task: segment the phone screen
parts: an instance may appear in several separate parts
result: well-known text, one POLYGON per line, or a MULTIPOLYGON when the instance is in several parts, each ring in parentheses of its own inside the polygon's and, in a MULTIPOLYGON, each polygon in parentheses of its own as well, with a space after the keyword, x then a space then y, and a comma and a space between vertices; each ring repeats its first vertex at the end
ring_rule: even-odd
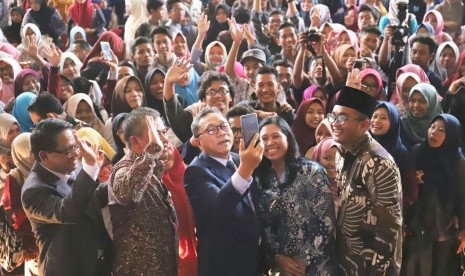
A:
POLYGON ((110 45, 108 42, 102 41, 101 43, 100 41, 101 48, 104 54, 104 58, 107 60, 112 60, 112 56, 111 52, 110 45))
POLYGON ((250 114, 240 116, 241 122, 242 134, 245 144, 247 148, 250 143, 250 142, 255 134, 259 132, 258 122, 257 115, 254 113, 250 114))

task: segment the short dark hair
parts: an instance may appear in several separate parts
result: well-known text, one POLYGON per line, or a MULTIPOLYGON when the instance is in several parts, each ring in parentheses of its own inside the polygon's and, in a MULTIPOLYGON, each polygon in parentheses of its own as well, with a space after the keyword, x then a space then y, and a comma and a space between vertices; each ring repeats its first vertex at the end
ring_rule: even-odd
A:
POLYGON ((255 74, 255 78, 259 75, 267 74, 271 74, 278 78, 278 74, 277 70, 273 67, 267 65, 261 66, 263 67, 258 68, 255 74))
POLYGON ((136 51, 137 46, 141 45, 142 44, 149 44, 151 48, 152 47, 152 43, 151 42, 148 38, 144 37, 140 36, 142 37, 137 37, 133 43, 131 47, 131 54, 134 55, 136 51))
POLYGON ((240 8, 235 9, 233 13, 233 17, 235 18, 237 23, 241 24, 245 24, 250 22, 252 17, 251 16, 251 12, 245 8, 243 7, 238 7, 240 8))
POLYGON ((289 27, 291 27, 295 30, 293 31, 296 31, 295 25, 290 22, 285 22, 283 23, 279 26, 278 31, 282 30, 283 29, 289 27))
POLYGON ((167 28, 166 28, 162 26, 157 26, 151 31, 150 36, 150 37, 153 43, 154 37, 157 34, 163 34, 169 37, 170 40, 172 40, 172 37, 170 33, 167 28))
POLYGON ((226 115, 226 118, 229 119, 231 118, 240 116, 254 113, 256 111, 251 106, 244 104, 239 104, 229 109, 226 115))
POLYGON ((215 107, 207 107, 203 109, 195 116, 191 125, 191 130, 193 134, 193 135, 196 139, 198 137, 198 133, 200 126, 200 120, 209 114, 214 113, 219 114, 224 117, 223 113, 217 108, 215 107))
POLYGON ((364 4, 359 7, 358 14, 362 13, 363 12, 370 12, 372 15, 375 21, 379 21, 377 20, 379 19, 377 14, 372 8, 367 5, 364 4))
POLYGON ((134 70, 135 73, 137 69, 135 66, 133 62, 127 59, 124 60, 118 63, 118 67, 122 67, 124 66, 129 67, 134 70))
POLYGON ((274 15, 279 15, 283 16, 283 20, 285 21, 287 20, 286 13, 285 15, 284 11, 277 9, 275 9, 271 11, 269 17, 273 16, 274 15))
POLYGON ((173 7, 174 4, 177 3, 183 3, 182 0, 169 0, 166 2, 167 10, 170 11, 171 11, 173 7))
POLYGON ((131 147, 130 137, 135 136, 140 137, 146 127, 146 123, 145 118, 147 116, 151 116, 155 118, 160 117, 160 113, 156 110, 148 107, 139 107, 139 108, 132 110, 126 117, 123 122, 122 129, 128 146, 131 147))
POLYGON ((47 119, 39 122, 35 128, 32 132, 31 137, 31 152, 33 153, 36 160, 40 161, 39 153, 42 151, 52 151, 56 149, 57 143, 57 135, 63 131, 70 129, 70 130, 74 129, 72 124, 62 120, 56 119, 47 119))
POLYGON ((229 78, 226 74, 211 71, 203 74, 202 78, 201 76, 198 92, 198 98, 202 100, 206 98, 206 92, 207 90, 210 86, 213 81, 223 81, 228 86, 229 94, 231 95, 231 99, 235 99, 234 98, 235 93, 234 88, 229 78))
POLYGON ((364 34, 365 34, 369 33, 374 34, 379 37, 380 37, 382 33, 381 32, 378 26, 372 25, 371 25, 363 28, 360 33, 360 36, 364 34))
POLYGON ((47 118, 47 114, 49 113, 62 114, 64 111, 63 107, 59 100, 53 95, 48 93, 44 93, 37 96, 35 100, 28 106, 27 111, 36 113, 38 115, 43 119, 47 118))
POLYGON ((282 67, 291 68, 292 70, 293 66, 290 62, 289 62, 285 60, 277 60, 273 62, 272 67, 276 68, 276 67, 280 66, 282 67))
POLYGON ((156 10, 164 5, 165 5, 165 1, 161 0, 147 0, 146 8, 147 8, 148 13, 151 13, 152 10, 156 10))
POLYGON ((80 45, 79 46, 80 48, 86 50, 90 51, 89 50, 91 49, 91 45, 86 41, 80 40, 82 41, 74 41, 73 45, 74 44, 80 45))
POLYGON ((412 40, 410 44, 410 47, 413 48, 414 43, 418 42, 419 43, 428 45, 428 46, 430 53, 434 54, 436 52, 438 45, 435 39, 432 35, 426 34, 417 34, 412 40))

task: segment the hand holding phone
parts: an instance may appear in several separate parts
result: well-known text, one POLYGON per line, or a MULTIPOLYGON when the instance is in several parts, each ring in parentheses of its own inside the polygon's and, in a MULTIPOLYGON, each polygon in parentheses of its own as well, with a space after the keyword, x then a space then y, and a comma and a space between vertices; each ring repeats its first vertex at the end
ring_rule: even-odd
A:
POLYGON ((250 142, 255 134, 260 132, 259 131, 257 115, 256 113, 251 113, 253 114, 242 115, 240 118, 241 122, 242 134, 246 148, 249 146, 250 142))
POLYGON ((103 42, 100 42, 101 47, 104 57, 105 60, 110 61, 113 59, 113 56, 111 52, 111 48, 109 43, 105 41, 101 41, 103 42))

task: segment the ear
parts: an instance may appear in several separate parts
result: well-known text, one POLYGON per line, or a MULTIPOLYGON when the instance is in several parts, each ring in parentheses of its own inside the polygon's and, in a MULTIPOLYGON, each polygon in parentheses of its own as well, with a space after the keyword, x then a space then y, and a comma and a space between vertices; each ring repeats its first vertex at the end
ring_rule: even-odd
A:
POLYGON ((368 120, 364 120, 361 125, 361 129, 364 130, 363 132, 369 131, 368 130, 370 126, 370 121, 371 123, 370 119, 366 119, 368 120))
POLYGON ((192 137, 191 136, 190 142, 192 146, 199 148, 201 148, 200 141, 198 138, 192 137))
POLYGON ((50 112, 48 113, 47 114, 47 118, 50 119, 56 118, 55 114, 51 112, 50 112))
POLYGON ((43 151, 41 151, 40 150, 39 155, 40 160, 37 161, 41 162, 46 161, 48 157, 47 153, 43 151))

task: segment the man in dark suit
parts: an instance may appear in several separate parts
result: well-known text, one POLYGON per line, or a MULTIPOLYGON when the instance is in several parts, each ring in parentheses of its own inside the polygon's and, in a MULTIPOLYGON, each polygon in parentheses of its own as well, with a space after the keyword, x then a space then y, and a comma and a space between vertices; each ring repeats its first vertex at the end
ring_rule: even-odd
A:
POLYGON ((230 152, 234 137, 229 123, 220 111, 215 108, 206 108, 197 115, 192 123, 193 143, 201 148, 202 152, 199 156, 195 158, 185 172, 184 178, 187 194, 192 205, 197 227, 198 245, 198 276, 204 276, 208 275, 221 276, 225 275, 238 276, 259 275, 259 228, 255 216, 249 189, 252 182, 252 173, 261 161, 264 149, 262 141, 257 144, 258 134, 252 139, 249 147, 245 148, 243 140, 240 145, 239 155, 230 152))
POLYGON ((99 170, 97 163, 96 154, 97 149, 91 149, 85 143, 78 139, 71 124, 57 119, 47 119, 39 123, 31 136, 31 148, 36 160, 32 170, 22 189, 22 204, 26 214, 29 219, 40 250, 39 261, 39 275, 57 275, 61 276, 70 275, 104 275, 97 271, 97 266, 101 244, 100 237, 104 229, 100 211, 100 207, 108 202, 106 186, 99 185, 96 181, 99 170), (83 157, 82 169, 77 159, 83 157))

